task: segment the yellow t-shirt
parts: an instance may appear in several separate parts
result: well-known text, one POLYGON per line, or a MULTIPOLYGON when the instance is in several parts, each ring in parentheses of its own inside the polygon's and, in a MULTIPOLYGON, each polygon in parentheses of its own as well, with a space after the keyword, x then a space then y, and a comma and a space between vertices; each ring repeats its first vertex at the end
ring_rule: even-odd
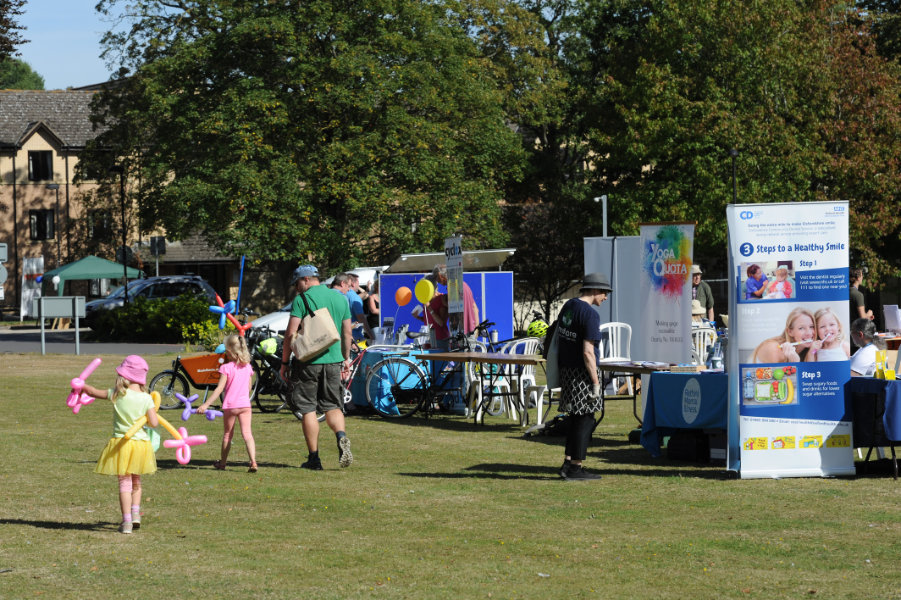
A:
MULTIPOLYGON (((117 438, 124 437, 125 433, 129 430, 140 417, 145 416, 148 411, 154 404, 150 394, 131 390, 126 390, 125 394, 117 399, 114 404, 113 424, 114 428, 113 437, 117 438)), ((131 439, 138 440, 150 440, 147 433, 142 427, 131 439)), ((111 398, 114 390, 109 390, 108 394, 111 398)))

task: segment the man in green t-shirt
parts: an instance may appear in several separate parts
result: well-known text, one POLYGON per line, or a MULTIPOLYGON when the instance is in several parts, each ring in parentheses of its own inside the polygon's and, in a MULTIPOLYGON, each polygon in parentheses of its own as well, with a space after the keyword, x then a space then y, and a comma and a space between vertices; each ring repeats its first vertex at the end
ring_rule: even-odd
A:
POLYGON ((308 459, 300 467, 312 470, 323 470, 318 451, 319 424, 316 411, 324 412, 327 425, 336 433, 339 452, 339 463, 341 467, 348 467, 353 460, 350 448, 350 442, 345 432, 341 378, 342 370, 349 369, 352 334, 349 305, 346 299, 320 283, 318 269, 311 265, 303 265, 294 270, 292 283, 298 293, 292 304, 283 347, 281 374, 284 378, 291 350, 291 343, 301 324, 301 319, 307 315, 307 308, 301 296, 304 295, 311 311, 326 308, 333 320, 341 339, 333 344, 323 353, 308 362, 291 361, 292 402, 303 415, 302 427, 309 453, 308 459))

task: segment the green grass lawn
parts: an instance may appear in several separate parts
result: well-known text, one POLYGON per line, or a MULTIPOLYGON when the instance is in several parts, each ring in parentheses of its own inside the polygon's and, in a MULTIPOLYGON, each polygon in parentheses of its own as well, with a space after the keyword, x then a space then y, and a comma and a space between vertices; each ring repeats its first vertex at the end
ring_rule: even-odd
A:
MULTIPOLYGON (((111 431, 111 409, 101 400, 73 415, 65 404, 69 381, 91 360, 91 356, 0 355, 0 444, 5 458, 0 473, 0 598, 606 598, 901 598, 898 549, 901 537, 901 487, 880 464, 872 475, 853 479, 735 480, 720 467, 655 459, 626 438, 635 423, 629 402, 612 402, 594 438, 586 465, 604 476, 597 482, 562 482, 555 473, 563 458, 560 438, 522 439, 520 427, 499 416, 478 427, 459 416, 389 421, 368 415, 348 418, 355 462, 349 469, 339 469, 334 438, 325 428, 321 435, 322 473, 299 469, 306 455, 299 421, 289 414, 253 414, 260 472, 247 474, 246 454, 239 434, 226 472, 214 471, 222 425, 194 417, 187 424, 190 434, 207 434, 211 443, 194 448, 190 466, 177 465, 172 449, 159 449, 159 472, 144 479, 143 528, 129 536, 115 532, 119 520, 116 479, 93 474, 94 464, 111 431)), ((119 357, 107 356, 90 382, 110 386, 119 357)), ((172 356, 149 357, 152 374, 168 366, 172 356)), ((163 416, 180 427, 180 411, 164 411, 163 416)))

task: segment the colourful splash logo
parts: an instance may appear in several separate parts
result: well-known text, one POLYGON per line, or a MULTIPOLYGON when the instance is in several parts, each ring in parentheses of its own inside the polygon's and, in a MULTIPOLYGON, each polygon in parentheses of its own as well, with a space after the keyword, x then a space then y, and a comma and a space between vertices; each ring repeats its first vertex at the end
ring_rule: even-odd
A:
POLYGON ((648 241, 644 254, 644 263, 643 267, 649 278, 653 288, 662 295, 675 298, 681 296, 689 275, 691 244, 682 230, 675 226, 665 226, 659 230, 655 239, 648 241))

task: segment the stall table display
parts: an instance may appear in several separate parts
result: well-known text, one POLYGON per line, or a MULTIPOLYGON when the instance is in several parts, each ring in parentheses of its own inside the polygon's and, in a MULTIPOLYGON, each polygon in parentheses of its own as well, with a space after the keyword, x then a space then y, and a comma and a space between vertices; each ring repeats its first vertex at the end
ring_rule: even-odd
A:
MULTIPOLYGON (((413 355, 418 359, 427 361, 462 362, 472 362, 482 364, 535 366, 539 365, 543 366, 546 361, 541 355, 522 355, 502 353, 472 352, 434 352, 427 354, 421 354, 413 355)), ((482 421, 485 410, 495 397, 512 398, 520 416, 521 425, 525 427, 528 423, 528 412, 525 408, 524 390, 521 380, 517 380, 517 391, 507 392, 500 391, 495 379, 505 376, 500 369, 484 369, 489 376, 482 396, 482 400, 479 406, 474 407, 473 414, 476 423, 482 421)), ((518 378, 519 374, 513 376, 518 378)))
MULTIPOLYGON (((598 369, 602 376, 606 372, 608 377, 615 377, 624 373, 632 378, 632 394, 612 394, 612 398, 608 398, 604 391, 605 385, 600 386, 603 399, 620 398, 631 399, 633 403, 633 414, 640 426, 643 422, 638 412, 639 387, 638 383, 642 375, 668 371, 670 367, 669 363, 646 362, 629 361, 607 362, 602 361, 598 365, 598 369)), ((596 427, 603 418, 603 411, 596 424, 596 427)))
POLYGON ((868 461, 873 448, 887 446, 891 447, 895 480, 898 476, 898 467, 894 444, 901 442, 901 381, 876 379, 864 377, 851 377, 845 386, 846 413, 851 415, 853 423, 853 444, 855 448, 868 448, 866 459, 868 461))
POLYGON ((647 391, 644 416, 641 434, 641 444, 655 457, 661 456, 661 443, 664 436, 680 430, 725 430, 727 426, 728 408, 728 376, 724 373, 653 373, 650 377, 650 385, 647 391))

